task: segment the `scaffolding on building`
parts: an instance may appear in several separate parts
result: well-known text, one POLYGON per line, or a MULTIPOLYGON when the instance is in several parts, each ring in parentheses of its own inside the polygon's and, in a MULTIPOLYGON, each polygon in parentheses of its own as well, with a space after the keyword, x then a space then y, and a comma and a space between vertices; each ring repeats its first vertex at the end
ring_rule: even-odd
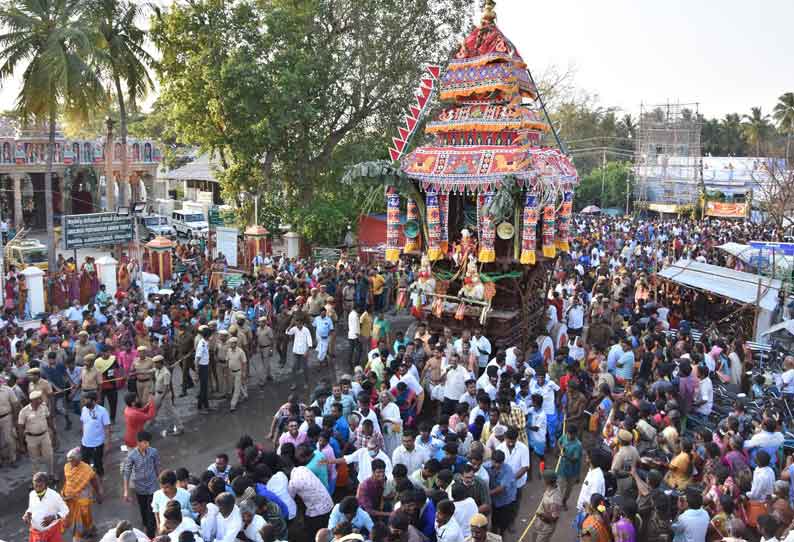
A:
POLYGON ((661 105, 641 105, 638 130, 635 139, 634 171, 636 180, 634 189, 635 207, 664 212, 680 212, 683 208, 697 204, 702 191, 702 159, 701 136, 702 120, 700 116, 698 103, 669 103, 661 105))

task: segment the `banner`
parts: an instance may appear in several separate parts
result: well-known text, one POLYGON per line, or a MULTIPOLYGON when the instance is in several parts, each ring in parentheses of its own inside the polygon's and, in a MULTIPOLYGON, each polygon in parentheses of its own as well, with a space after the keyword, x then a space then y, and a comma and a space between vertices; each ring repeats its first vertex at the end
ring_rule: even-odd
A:
POLYGON ((728 203, 709 201, 706 204, 706 216, 725 218, 743 218, 747 217, 748 205, 747 203, 728 203))

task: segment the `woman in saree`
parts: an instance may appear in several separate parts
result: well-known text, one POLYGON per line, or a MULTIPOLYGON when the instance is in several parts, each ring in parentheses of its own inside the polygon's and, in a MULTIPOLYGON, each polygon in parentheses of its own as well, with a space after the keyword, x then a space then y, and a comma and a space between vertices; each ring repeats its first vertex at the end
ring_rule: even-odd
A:
POLYGON ((130 274, 126 263, 120 261, 118 268, 117 276, 118 286, 121 291, 128 291, 131 283, 130 274))
POLYGON ((72 531, 74 541, 78 541, 95 538, 96 533, 91 510, 91 506, 94 500, 100 504, 102 500, 101 488, 94 470, 86 463, 82 461, 80 448, 75 448, 67 453, 67 462, 64 467, 64 485, 62 491, 62 496, 69 509, 69 513, 64 524, 65 529, 72 531))
POLYGON ((73 258, 70 257, 66 262, 65 267, 65 272, 68 289, 68 300, 66 301, 72 302, 80 299, 80 278, 77 269, 76 263, 73 258))

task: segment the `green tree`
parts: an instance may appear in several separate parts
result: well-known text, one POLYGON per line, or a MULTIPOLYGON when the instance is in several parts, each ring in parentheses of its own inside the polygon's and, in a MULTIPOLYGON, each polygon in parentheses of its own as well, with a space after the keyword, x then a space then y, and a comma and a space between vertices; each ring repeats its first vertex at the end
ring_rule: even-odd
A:
POLYGON ((574 200, 576 208, 580 210, 589 205, 596 205, 602 208, 615 207, 625 209, 627 197, 631 192, 633 180, 632 166, 631 162, 623 161, 608 161, 605 167, 599 167, 580 177, 580 184, 577 188, 574 200))
POLYGON ((755 155, 761 157, 762 148, 767 140, 772 131, 772 126, 769 121, 769 115, 764 115, 760 107, 753 107, 750 114, 743 116, 744 122, 742 125, 744 135, 748 144, 755 149, 755 155))
MULTIPOLYGON (((145 47, 147 40, 147 32, 138 26, 138 22, 146 13, 149 6, 145 3, 123 0, 89 0, 89 5, 95 27, 98 31, 95 55, 106 76, 112 83, 118 108, 119 120, 119 131, 122 149, 121 180, 126 183, 128 174, 127 151, 128 123, 129 113, 137 111, 137 103, 144 98, 154 85, 148 69, 154 65, 154 60, 145 47)), ((114 207, 115 190, 112 180, 107 179, 108 208, 114 207)), ((137 189, 133 189, 132 198, 137 197, 137 189)))
POLYGON ((332 191, 339 162, 360 162, 360 156, 349 158, 344 150, 360 140, 385 159, 390 128, 398 123, 418 83, 424 63, 444 61, 468 21, 467 0, 337 0, 242 0, 234 3, 217 0, 196 0, 172 5, 156 22, 151 35, 162 54, 159 69, 162 105, 167 125, 178 141, 218 152, 222 166, 221 177, 227 198, 242 207, 242 193, 276 196, 281 216, 305 232, 307 207, 332 191))
POLYGON ((102 88, 96 70, 88 62, 91 58, 92 47, 85 3, 81 0, 17 0, 4 3, 0 9, 0 27, 4 29, 0 37, 0 81, 12 77, 18 68, 23 68, 22 83, 16 106, 24 123, 36 120, 46 122, 49 134, 45 188, 45 208, 50 272, 55 270, 55 251, 52 179, 56 125, 59 113, 82 118, 102 97, 102 88))
POLYGON ((786 135, 786 160, 789 161, 790 155, 790 147, 792 135, 794 132, 794 92, 788 92, 778 97, 778 102, 775 106, 773 112, 773 118, 777 123, 778 129, 781 133, 786 135))

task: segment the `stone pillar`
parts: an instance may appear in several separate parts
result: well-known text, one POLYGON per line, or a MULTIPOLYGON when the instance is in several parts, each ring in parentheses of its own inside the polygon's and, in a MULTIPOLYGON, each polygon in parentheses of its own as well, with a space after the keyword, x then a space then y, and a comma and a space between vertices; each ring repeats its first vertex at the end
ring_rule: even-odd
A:
POLYGON ((106 291, 111 297, 115 296, 117 289, 117 271, 118 261, 111 256, 106 255, 99 258, 96 262, 98 270, 98 276, 100 283, 105 285, 106 291))
POLYGON ((13 176, 14 208, 14 228, 18 233, 23 225, 22 195, 22 174, 16 173, 13 176))
POLYGON ((30 312, 32 319, 45 311, 44 292, 44 286, 43 282, 44 272, 40 268, 33 266, 29 266, 20 273, 24 275, 28 288, 28 301, 30 305, 30 312))

